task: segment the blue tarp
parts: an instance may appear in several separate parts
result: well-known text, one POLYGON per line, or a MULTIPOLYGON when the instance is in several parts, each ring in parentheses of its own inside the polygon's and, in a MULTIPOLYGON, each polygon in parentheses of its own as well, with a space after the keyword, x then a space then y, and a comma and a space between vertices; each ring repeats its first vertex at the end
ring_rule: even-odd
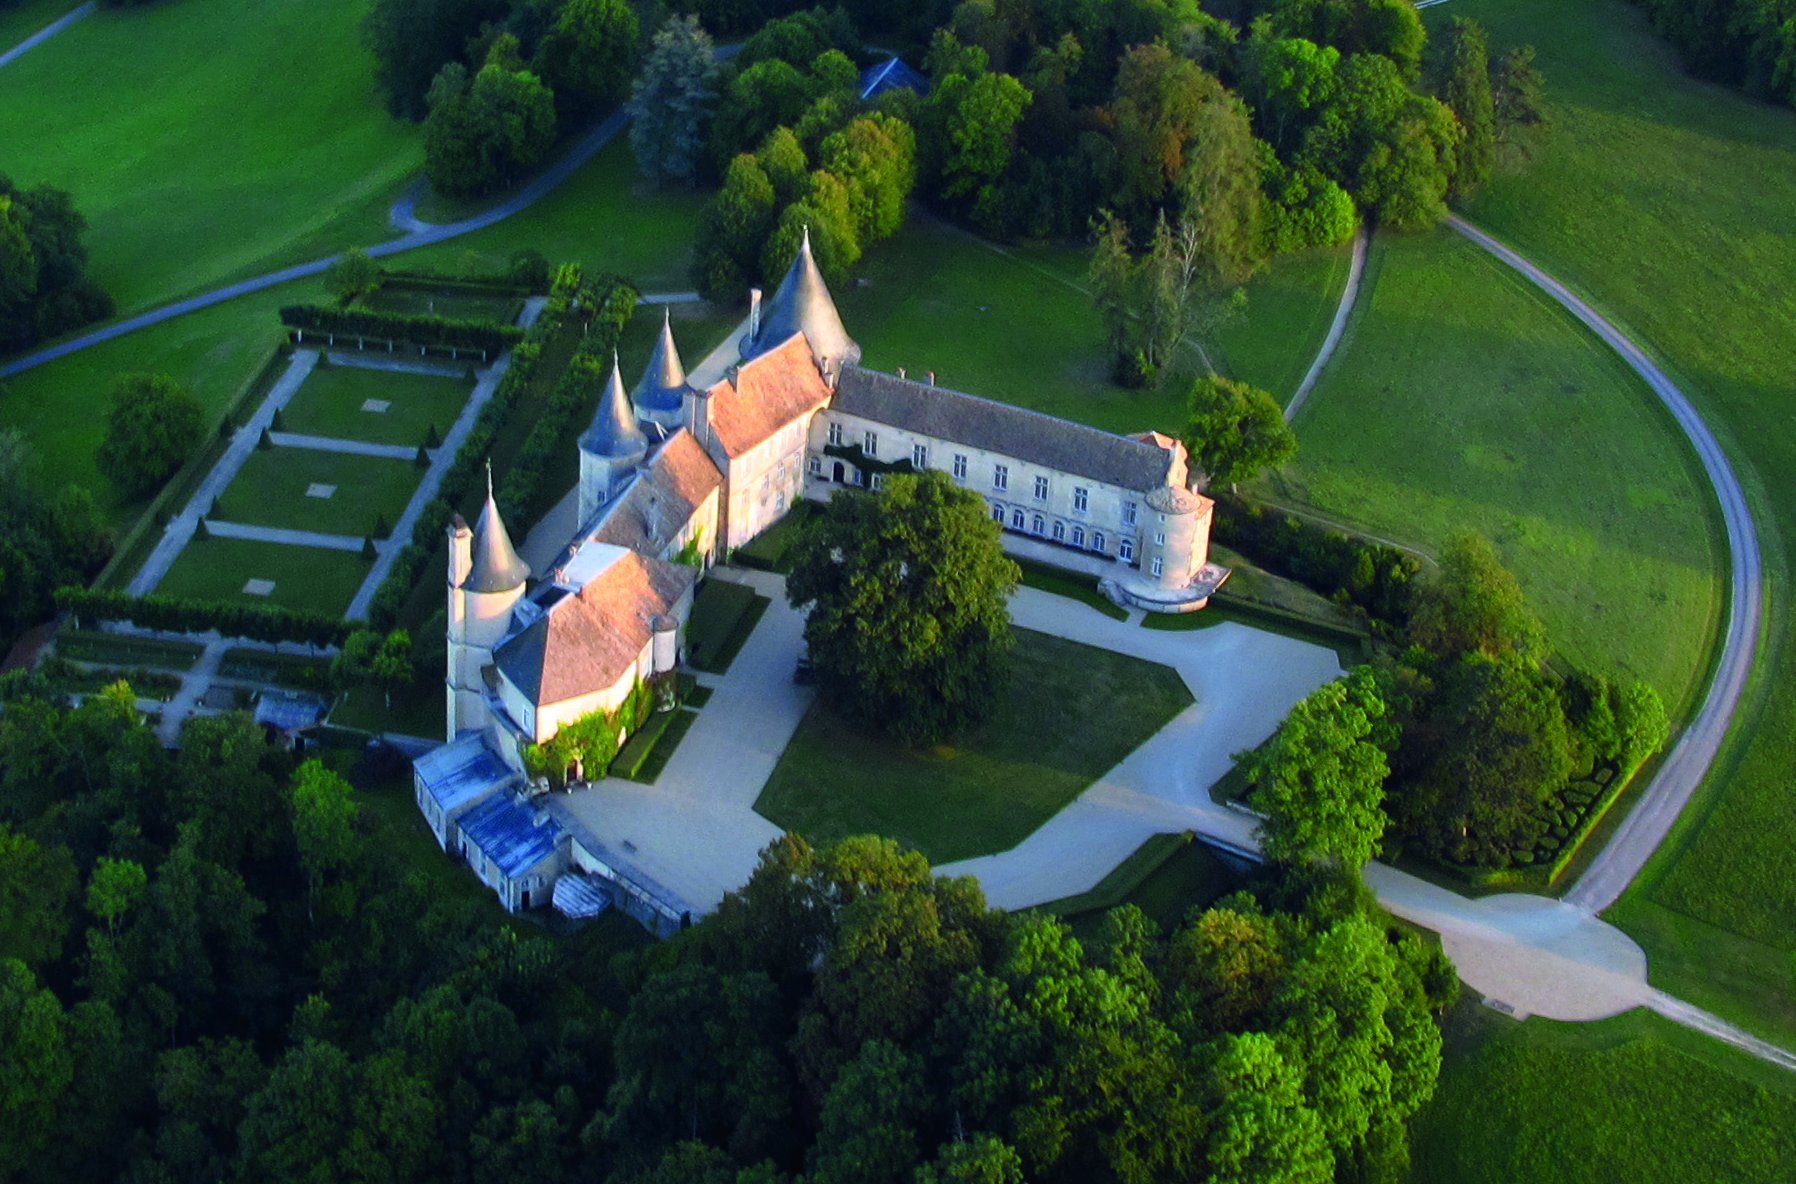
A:
POLYGON ((516 804, 508 794, 498 794, 473 808, 461 818, 459 825, 464 837, 509 879, 522 875, 553 853, 563 831, 553 818, 530 807, 516 804))
POLYGON ((514 774, 485 744, 480 733, 470 732, 414 761, 416 778, 447 815, 451 815, 467 804, 513 780, 514 774))

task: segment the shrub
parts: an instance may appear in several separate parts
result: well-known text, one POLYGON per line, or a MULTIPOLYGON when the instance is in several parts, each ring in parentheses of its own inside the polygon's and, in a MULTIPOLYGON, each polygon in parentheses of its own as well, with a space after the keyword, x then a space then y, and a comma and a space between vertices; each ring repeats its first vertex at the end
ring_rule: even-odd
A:
POLYGON ((1420 563, 1416 556, 1389 545, 1343 534, 1292 515, 1274 511, 1231 492, 1212 490, 1217 505, 1214 528, 1214 539, 1236 550, 1272 572, 1302 582, 1325 596, 1335 597, 1339 593, 1374 618, 1399 628, 1408 621, 1420 563))

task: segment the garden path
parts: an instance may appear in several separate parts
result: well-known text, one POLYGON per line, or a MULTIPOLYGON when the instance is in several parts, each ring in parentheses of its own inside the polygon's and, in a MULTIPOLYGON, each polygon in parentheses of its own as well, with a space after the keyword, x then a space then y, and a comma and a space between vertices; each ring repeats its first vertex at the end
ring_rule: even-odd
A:
POLYGON ((244 524, 207 519, 207 529, 213 536, 359 553, 364 543, 363 537, 244 524))
POLYGON ((318 356, 315 351, 295 351, 288 367, 244 426, 237 430, 224 454, 178 513, 171 518, 155 548, 126 589, 133 596, 149 595, 154 590, 192 536, 198 523, 229 484, 257 446, 263 431, 269 427, 276 412, 285 406, 315 366, 318 356))
POLYGON ((411 460, 415 458, 417 449, 405 446, 377 444, 363 441, 284 432, 270 431, 269 436, 270 442, 278 446, 402 460, 411 460))
POLYGON ((1331 325, 1317 355, 1285 409, 1284 416, 1287 423, 1292 421, 1315 386, 1342 339, 1348 320, 1357 300, 1369 248, 1370 232, 1363 223, 1356 233, 1351 256, 1349 273, 1331 325))
POLYGON ((96 7, 96 0, 87 1, 6 51, 0 53, 0 67, 2 67, 70 25, 92 14, 96 7))

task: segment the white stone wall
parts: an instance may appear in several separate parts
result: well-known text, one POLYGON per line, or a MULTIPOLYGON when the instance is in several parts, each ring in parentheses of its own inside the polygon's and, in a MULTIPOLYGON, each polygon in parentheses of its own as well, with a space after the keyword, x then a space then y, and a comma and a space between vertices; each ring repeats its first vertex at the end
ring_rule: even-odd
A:
POLYGON ((913 449, 920 445, 926 449, 925 467, 945 472, 960 485, 983 496, 989 507, 1003 508, 1005 527, 1073 546, 1075 530, 1083 532, 1083 550, 1120 559, 1126 549, 1130 562, 1140 563, 1142 528, 1151 515, 1140 492, 1028 463, 1013 457, 880 424, 832 409, 816 417, 811 429, 810 452, 821 464, 820 477, 830 478, 837 459, 822 452, 830 442, 830 424, 839 425, 841 447, 866 446, 869 431, 875 435, 876 459, 887 464, 913 458, 913 449), (1000 490, 993 483, 999 465, 1006 467, 1007 488, 1000 490), (955 456, 966 457, 966 477, 954 478, 955 456), (1036 498, 1037 477, 1047 480, 1046 498, 1036 498), (1085 490, 1085 509, 1077 509, 1077 490, 1085 490), (1127 521, 1129 505, 1134 507, 1134 524, 1127 521), (1021 528, 1014 523, 1017 510, 1023 513, 1021 528), (1098 534, 1102 534, 1102 546, 1094 545, 1098 534), (1035 530, 1037 517, 1041 518, 1041 531, 1035 530), (1058 523, 1062 536, 1054 535, 1058 523))
POLYGON ((824 418, 817 414, 794 421, 752 449, 728 463, 726 486, 728 493, 726 549, 740 547, 779 520, 802 495, 807 447, 812 424, 824 418))

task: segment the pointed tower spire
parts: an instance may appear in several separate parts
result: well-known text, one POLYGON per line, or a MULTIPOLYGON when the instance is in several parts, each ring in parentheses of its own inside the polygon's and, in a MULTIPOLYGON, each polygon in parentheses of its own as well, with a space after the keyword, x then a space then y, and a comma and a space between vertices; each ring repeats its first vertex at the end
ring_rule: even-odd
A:
POLYGON ((463 586, 466 591, 478 593, 500 593, 512 591, 522 586, 529 575, 529 567, 516 553, 497 506, 493 491, 490 459, 486 465, 487 497, 476 524, 472 541, 472 561, 469 574, 463 586))
POLYGON ((613 460, 633 460, 647 454, 647 440, 638 425, 623 384, 620 364, 614 348, 613 367, 592 423, 578 443, 582 451, 613 460))
POLYGON ((740 352, 744 362, 780 345, 796 333, 804 333, 815 362, 832 384, 843 366, 859 363, 861 348, 848 336, 814 257, 807 223, 799 251, 764 312, 757 334, 742 341, 740 352))
POLYGON ((682 361, 671 331, 671 310, 664 306, 664 324, 643 376, 631 393, 631 400, 643 417, 659 421, 680 414, 688 387, 682 361))

